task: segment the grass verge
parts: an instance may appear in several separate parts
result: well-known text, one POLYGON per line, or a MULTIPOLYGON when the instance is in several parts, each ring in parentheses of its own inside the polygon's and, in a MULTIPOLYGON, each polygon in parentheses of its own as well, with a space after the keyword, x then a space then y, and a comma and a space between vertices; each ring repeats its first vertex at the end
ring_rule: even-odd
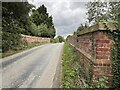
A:
POLYGON ((64 47, 62 61, 63 59, 62 64, 62 80, 63 88, 67 89, 68 88, 80 88, 81 84, 80 86, 81 83, 80 81, 79 66, 80 68, 79 64, 80 66, 79 61, 79 55, 78 51, 72 46, 68 44, 70 43, 66 42, 65 41, 64 47))
POLYGON ((0 53, 1 57, 0 58, 2 58, 15 54, 23 51, 34 47, 37 46, 39 46, 47 43, 32 43, 34 44, 30 44, 24 47, 25 48, 19 48, 18 46, 18 48, 14 50, 10 50, 6 52, 2 53, 0 53))
POLYGON ((63 59, 62 64, 62 83, 63 87, 65 90, 76 88, 87 88, 85 89, 94 88, 108 88, 106 85, 106 83, 109 83, 106 81, 106 77, 99 78, 99 79, 95 84, 91 83, 88 83, 84 81, 83 80, 84 77, 82 76, 86 74, 83 66, 82 68, 80 65, 80 55, 78 51, 72 46, 67 42, 65 42, 64 47, 62 61, 63 59))

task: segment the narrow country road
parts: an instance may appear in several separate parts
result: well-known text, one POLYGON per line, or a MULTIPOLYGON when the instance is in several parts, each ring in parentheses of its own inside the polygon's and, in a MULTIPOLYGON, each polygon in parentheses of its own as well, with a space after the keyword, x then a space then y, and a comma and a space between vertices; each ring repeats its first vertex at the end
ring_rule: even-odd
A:
POLYGON ((59 64, 59 60, 61 60, 62 51, 63 47, 63 43, 57 43, 55 44, 47 44, 32 48, 32 49, 24 51, 24 52, 14 55, 11 56, 3 59, 1 63, 2 63, 2 68, 0 68, 1 69, 2 69, 0 73, 2 73, 2 88, 51 88, 53 84, 53 80, 56 72, 57 65, 59 64))

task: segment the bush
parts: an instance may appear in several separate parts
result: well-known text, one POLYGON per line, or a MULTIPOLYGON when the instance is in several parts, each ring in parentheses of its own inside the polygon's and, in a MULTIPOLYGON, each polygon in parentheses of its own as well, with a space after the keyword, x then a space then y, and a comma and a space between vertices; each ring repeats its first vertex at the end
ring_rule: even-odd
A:
POLYGON ((64 38, 61 36, 57 36, 59 37, 53 38, 51 39, 51 43, 54 43, 65 42, 64 38))
POLYGON ((4 52, 10 49, 16 49, 14 48, 20 45, 20 41, 21 37, 19 34, 15 34, 6 32, 3 32, 2 35, 2 51, 4 52))

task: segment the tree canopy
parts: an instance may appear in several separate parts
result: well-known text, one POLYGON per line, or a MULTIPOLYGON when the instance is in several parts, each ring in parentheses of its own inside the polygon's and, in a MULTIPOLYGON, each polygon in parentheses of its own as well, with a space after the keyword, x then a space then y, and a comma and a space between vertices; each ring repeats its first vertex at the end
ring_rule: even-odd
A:
POLYGON ((30 27, 29 20, 28 16, 29 18, 29 13, 33 6, 34 5, 32 5, 27 2, 3 2, 2 5, 2 50, 3 52, 9 49, 12 49, 19 45, 20 45, 20 34, 23 33, 27 32, 30 33, 29 29, 30 27))
POLYGON ((50 17, 48 13, 47 12, 47 8, 43 5, 41 5, 41 6, 36 9, 36 11, 34 8, 32 15, 31 16, 31 20, 37 27, 38 25, 38 30, 42 33, 37 36, 45 37, 49 37, 53 38, 55 35, 55 29, 53 23, 53 19, 51 15, 50 17))
POLYGON ((36 7, 32 5, 27 2, 3 2, 2 5, 2 51, 4 52, 10 49, 14 49, 21 46, 23 42, 21 40, 21 34, 31 35, 33 36, 46 37, 53 38, 55 35, 55 29, 53 23, 52 16, 49 16, 48 12, 47 14, 47 8, 43 5, 36 9, 32 9, 36 7))
POLYGON ((98 22, 102 20, 108 21, 112 20, 113 21, 118 21, 119 23, 120 19, 119 21, 120 15, 120 1, 116 2, 103 2, 98 0, 95 2, 89 2, 86 4, 88 11, 87 13, 88 19, 90 23, 92 22, 96 23, 94 22, 98 22))
POLYGON ((57 36, 57 37, 53 39, 52 37, 51 42, 54 43, 60 43, 58 42, 62 43, 60 42, 65 42, 65 41, 64 37, 60 36, 57 36))

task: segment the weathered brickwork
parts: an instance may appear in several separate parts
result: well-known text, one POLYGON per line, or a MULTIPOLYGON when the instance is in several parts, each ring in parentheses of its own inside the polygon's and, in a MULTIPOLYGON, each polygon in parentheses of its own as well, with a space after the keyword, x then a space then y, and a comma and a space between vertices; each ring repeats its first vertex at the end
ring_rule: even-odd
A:
POLYGON ((111 82, 111 80, 110 80, 112 77, 112 72, 111 57, 110 59, 111 54, 112 42, 111 38, 107 35, 107 32, 103 31, 98 31, 93 33, 94 39, 95 58, 94 64, 93 79, 94 80, 95 80, 102 76, 107 76, 109 80, 110 84, 111 82))
MULTIPOLYGON (((114 41, 112 41, 112 40, 108 35, 106 30, 100 30, 103 29, 102 24, 99 25, 99 23, 96 29, 95 27, 96 30, 95 31, 93 27, 91 31, 92 32, 83 33, 77 36, 74 36, 70 37, 68 41, 70 42, 70 44, 74 46, 80 53, 80 62, 81 66, 85 68, 86 76, 87 76, 86 79, 89 79, 90 75, 90 69, 92 66, 92 80, 93 82, 97 80, 99 80, 97 79, 104 76, 108 77, 108 81, 110 85, 112 82, 112 70, 111 57, 111 53, 112 45, 114 41), (91 63, 92 61, 92 65, 91 63)), ((89 29, 90 28, 86 29, 89 30, 89 29)))
POLYGON ((26 41, 28 44, 35 43, 42 43, 46 42, 49 43, 50 42, 50 38, 45 38, 32 36, 24 35, 20 35, 22 36, 22 40, 26 41))

